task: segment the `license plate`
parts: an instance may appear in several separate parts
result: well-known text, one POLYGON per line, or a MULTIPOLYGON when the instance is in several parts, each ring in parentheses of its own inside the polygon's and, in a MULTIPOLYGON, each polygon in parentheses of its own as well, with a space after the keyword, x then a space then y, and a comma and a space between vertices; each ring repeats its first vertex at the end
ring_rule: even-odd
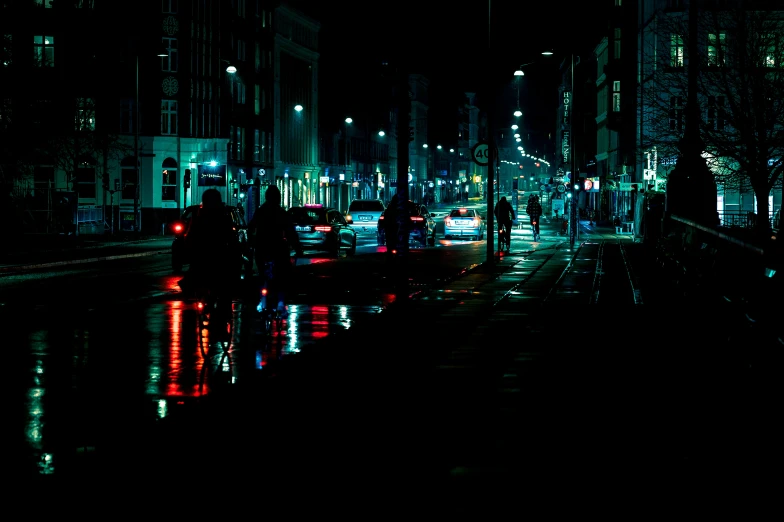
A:
POLYGON ((372 216, 365 215, 361 215, 357 217, 359 221, 370 221, 372 220, 372 216))
POLYGON ((295 229, 298 232, 309 232, 311 231, 311 227, 309 226, 296 226, 295 229))

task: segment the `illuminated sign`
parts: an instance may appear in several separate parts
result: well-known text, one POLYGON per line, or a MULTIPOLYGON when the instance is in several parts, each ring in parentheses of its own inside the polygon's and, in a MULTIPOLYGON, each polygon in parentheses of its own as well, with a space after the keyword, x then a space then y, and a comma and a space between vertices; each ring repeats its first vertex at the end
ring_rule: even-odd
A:
POLYGON ((227 172, 226 165, 198 165, 197 172, 197 186, 226 186, 226 176, 227 172))

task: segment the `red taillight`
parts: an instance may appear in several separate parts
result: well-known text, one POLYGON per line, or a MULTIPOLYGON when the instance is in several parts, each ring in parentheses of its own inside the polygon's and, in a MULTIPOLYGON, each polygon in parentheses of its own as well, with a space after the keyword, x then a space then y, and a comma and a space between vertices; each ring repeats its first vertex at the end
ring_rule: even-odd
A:
POLYGON ((447 217, 444 221, 447 226, 452 226, 452 222, 451 218, 447 217))
POLYGON ((201 310, 204 308, 204 303, 200 302, 197 303, 197 307, 200 311, 201 310))
POLYGON ((411 220, 416 222, 423 221, 424 221, 424 218, 420 216, 414 216, 416 217, 411 217, 411 220))
POLYGON ((172 227, 175 233, 179 233, 182 232, 183 228, 184 228, 182 224, 180 223, 175 223, 172 227))
POLYGON ((268 292, 267 288, 263 288, 261 291, 261 295, 264 296, 266 296, 268 292))
POLYGON ((330 232, 332 231, 332 227, 330 226, 315 226, 314 229, 315 231, 322 232, 330 232))

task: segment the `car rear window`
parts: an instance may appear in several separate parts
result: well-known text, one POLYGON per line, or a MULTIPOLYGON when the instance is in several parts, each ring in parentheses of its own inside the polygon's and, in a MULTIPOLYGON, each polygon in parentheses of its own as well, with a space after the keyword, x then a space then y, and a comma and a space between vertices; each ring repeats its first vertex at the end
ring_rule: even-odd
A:
POLYGON ((458 209, 455 209, 450 212, 450 217, 474 217, 474 210, 470 209, 466 209, 462 210, 458 209))
POLYGON ((350 205, 349 210, 354 212, 359 211, 367 211, 380 212, 384 211, 384 207, 382 201, 372 200, 359 200, 353 201, 350 205))
POLYGON ((321 223, 325 223, 326 221, 325 212, 321 209, 308 209, 301 207, 294 207, 289 210, 291 217, 295 224, 302 225, 321 223))

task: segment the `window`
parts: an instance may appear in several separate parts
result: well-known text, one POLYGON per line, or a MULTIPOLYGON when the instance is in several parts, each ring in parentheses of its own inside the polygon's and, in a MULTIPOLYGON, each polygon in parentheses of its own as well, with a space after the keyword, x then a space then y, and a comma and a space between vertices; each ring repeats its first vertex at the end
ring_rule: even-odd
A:
POLYGON ((75 125, 75 129, 81 131, 95 131, 95 106, 93 98, 78 98, 76 102, 77 108, 75 125))
POLYGON ((177 163, 173 158, 167 158, 163 161, 162 168, 162 186, 161 201, 175 201, 176 198, 178 174, 177 163))
POLYGON ((254 151, 253 162, 260 162, 261 156, 261 135, 259 129, 254 129, 254 151))
POLYGON ((9 126, 11 122, 12 112, 12 102, 10 98, 3 98, 0 102, 0 130, 6 130, 9 126))
POLYGON ((162 0, 162 13, 169 13, 174 14, 178 12, 178 0, 162 0))
POLYGON ((11 34, 3 34, 3 42, 2 55, 0 55, 0 60, 2 60, 2 66, 7 67, 11 65, 13 61, 12 58, 12 41, 13 39, 11 34))
POLYGON ((35 4, 42 7, 47 8, 49 8, 53 7, 54 0, 35 0, 35 4))
POLYGON ((776 34, 767 34, 761 37, 763 57, 763 66, 768 67, 780 67, 782 62, 779 39, 776 34))
POLYGON ((53 36, 33 36, 34 65, 38 67, 54 67, 54 40, 53 36))
POLYGON ((684 67, 684 48, 683 37, 680 35, 671 35, 670 62, 670 67, 684 67))
POLYGON ((95 199, 96 195, 96 175, 95 168, 91 161, 86 159, 81 161, 76 170, 76 188, 79 199, 95 199))
POLYGON ((684 4, 685 0, 667 0, 667 7, 670 9, 682 9, 686 6, 684 4))
POLYGON ((254 114, 259 116, 261 107, 260 104, 260 85, 256 84, 255 86, 254 84, 254 114))
POLYGON ((230 129, 230 133, 229 154, 232 159, 242 159, 242 143, 243 139, 244 129, 239 127, 231 126, 230 129))
POLYGON ((161 135, 177 135, 177 102, 174 100, 162 100, 161 111, 161 135))
POLYGON ((614 28, 614 38, 613 42, 614 48, 614 59, 621 59, 621 28, 614 28))
POLYGON ((670 96, 669 121, 669 130, 679 133, 683 131, 683 96, 670 96))
POLYGON ((245 0, 236 0, 237 11, 237 15, 242 18, 245 18, 246 14, 246 4, 245 0))
POLYGON ((709 96, 707 106, 707 124, 709 129, 714 130, 724 130, 726 122, 725 97, 721 96, 709 96))
POLYGON ((136 190, 138 178, 137 170, 135 166, 136 161, 135 157, 125 157, 121 163, 121 175, 120 179, 121 195, 121 199, 128 200, 134 200, 136 196, 136 190))
POLYGON ((162 43, 167 52, 166 56, 161 57, 161 70, 165 72, 177 72, 178 68, 178 42, 176 38, 167 38, 162 38, 162 43))
POLYGON ((621 92, 620 91, 620 81, 613 81, 612 105, 612 112, 618 112, 621 110, 620 101, 621 92))
POLYGON ((123 99, 121 102, 121 110, 120 114, 121 118, 120 125, 120 132, 126 134, 130 134, 134 133, 134 122, 135 118, 134 103, 134 99, 123 99))
POLYGON ((54 186, 55 177, 54 176, 54 166, 49 166, 35 165, 34 168, 34 183, 36 186, 49 188, 54 186))
POLYGON ((707 49, 708 65, 713 66, 722 66, 726 65, 726 33, 712 33, 708 35, 708 45, 707 49))

